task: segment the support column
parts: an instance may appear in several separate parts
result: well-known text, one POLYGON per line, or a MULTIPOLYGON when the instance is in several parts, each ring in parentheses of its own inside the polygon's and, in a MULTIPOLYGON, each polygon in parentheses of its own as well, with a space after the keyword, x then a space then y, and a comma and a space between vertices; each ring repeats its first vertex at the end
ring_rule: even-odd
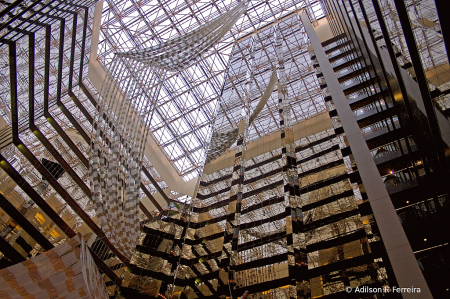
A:
POLYGON ((284 188, 284 200, 287 214, 286 221, 287 248, 288 250, 288 269, 291 282, 295 287, 290 289, 290 298, 304 298, 309 297, 310 292, 309 281, 306 277, 306 272, 308 269, 305 237, 303 231, 303 221, 302 204, 300 200, 299 182, 294 139, 290 110, 290 99, 288 95, 287 84, 287 80, 285 72, 283 54, 283 37, 279 27, 275 24, 275 49, 277 57, 278 93, 280 124, 282 152, 284 188), (297 293, 297 283, 300 283, 299 288, 301 291, 297 293))
POLYGON ((365 187, 374 216, 378 226, 390 260, 393 269, 400 287, 412 287, 421 289, 420 293, 402 293, 404 298, 432 298, 431 293, 420 269, 405 233, 401 225, 394 207, 365 141, 362 135, 346 97, 321 44, 306 14, 304 12, 300 14, 301 20, 309 37, 312 46, 329 89, 333 101, 345 132, 352 152, 354 157, 363 183, 365 187))
POLYGON ((394 0, 395 5, 397 9, 399 20, 402 26, 403 31, 408 49, 410 54, 411 60, 419 87, 421 95, 430 127, 430 131, 433 138, 434 144, 429 145, 436 150, 436 155, 440 163, 442 175, 438 177, 441 179, 441 184, 445 184, 448 179, 448 170, 447 159, 445 155, 445 146, 441 139, 442 135, 432 98, 430 92, 426 76, 424 70, 420 53, 417 45, 415 36, 412 27, 407 8, 404 1, 394 0))
POLYGON ((228 283, 230 286, 230 292, 236 288, 235 274, 235 270, 238 260, 238 248, 240 229, 240 219, 241 215, 245 168, 245 153, 247 145, 248 130, 250 119, 251 97, 253 85, 254 54, 253 49, 254 38, 251 36, 248 46, 249 57, 247 61, 248 65, 244 94, 244 104, 242 110, 242 118, 239 127, 239 131, 237 139, 237 144, 235 154, 234 164, 231 182, 230 198, 235 200, 236 202, 233 221, 228 222, 226 229, 232 231, 232 234, 229 270, 228 277, 228 283))

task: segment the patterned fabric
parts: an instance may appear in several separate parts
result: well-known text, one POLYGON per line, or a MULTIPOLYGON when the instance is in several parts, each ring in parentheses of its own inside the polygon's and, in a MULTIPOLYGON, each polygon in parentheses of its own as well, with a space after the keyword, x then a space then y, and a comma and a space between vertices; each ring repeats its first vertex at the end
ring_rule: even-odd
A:
POLYGON ((209 149, 207 155, 206 164, 214 160, 220 156, 235 142, 238 135, 238 128, 222 133, 215 131, 212 135, 209 149))
POLYGON ((130 259, 138 240, 140 229, 138 213, 141 167, 150 122, 157 99, 167 72, 180 70, 197 60, 223 37, 246 10, 247 1, 243 1, 225 14, 189 33, 160 45, 142 50, 116 54, 103 83, 97 108, 99 112, 95 119, 92 140, 92 151, 90 167, 91 188, 99 223, 109 240, 126 258, 130 259), (157 86, 149 89, 148 86, 157 86))
POLYGON ((170 71, 178 71, 198 60, 203 54, 213 46, 218 43, 231 28, 246 10, 248 1, 242 1, 235 7, 214 20, 201 26, 197 29, 189 33, 151 48, 124 53, 117 53, 117 55, 130 58, 156 67, 170 71))
POLYGON ((7 268, 0 270, 0 298, 36 298, 40 299, 51 298, 88 298, 92 299, 103 298, 109 298, 106 288, 98 270, 93 261, 88 249, 87 245, 77 236, 59 246, 23 262, 7 268))
MULTIPOLYGON (((95 131, 92 140, 92 152, 90 168, 92 197, 100 226, 116 249, 127 258, 130 259, 140 232, 138 213, 141 167, 144 149, 148 133, 148 125, 151 114, 149 110, 158 96, 159 90, 150 90, 146 95, 139 84, 145 71, 135 75, 135 79, 124 80, 124 76, 142 66, 119 57, 113 64, 103 83, 97 108, 99 113, 95 121, 95 131), (140 111, 134 108, 139 107, 140 111)), ((152 71, 152 75, 159 74, 152 71)))

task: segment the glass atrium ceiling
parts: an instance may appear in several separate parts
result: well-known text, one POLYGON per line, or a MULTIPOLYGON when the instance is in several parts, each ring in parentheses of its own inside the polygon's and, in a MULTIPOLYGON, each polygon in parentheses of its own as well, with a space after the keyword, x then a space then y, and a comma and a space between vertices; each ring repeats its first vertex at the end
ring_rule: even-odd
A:
MULTIPOLYGON (((178 73, 169 74, 158 102, 151 126, 153 135, 175 167, 180 175, 186 180, 196 177, 203 164, 205 151, 214 119, 217 101, 221 96, 224 82, 227 75, 227 69, 234 43, 271 24, 276 20, 290 15, 303 8, 307 7, 310 17, 319 19, 324 16, 320 1, 279 0, 259 1, 250 1, 247 14, 242 16, 231 31, 227 33, 223 40, 211 49, 200 62, 178 73)), ((107 69, 114 52, 129 51, 154 46, 177 36, 182 35, 211 20, 235 6, 238 1, 224 0, 203 1, 187 0, 144 0, 140 1, 128 0, 104 0, 98 55, 99 62, 107 69)), ((266 135, 261 130, 259 135, 266 135)))

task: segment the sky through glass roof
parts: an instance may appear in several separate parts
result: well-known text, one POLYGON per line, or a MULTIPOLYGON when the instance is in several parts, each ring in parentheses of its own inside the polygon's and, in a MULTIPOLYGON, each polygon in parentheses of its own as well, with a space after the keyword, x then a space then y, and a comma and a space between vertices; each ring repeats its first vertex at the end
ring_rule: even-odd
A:
MULTIPOLYGON (((155 139, 159 144, 180 175, 186 180, 196 177, 203 165, 205 149, 209 140, 218 102, 223 92, 225 80, 228 74, 227 69, 236 42, 264 29, 278 20, 289 17, 301 9, 306 7, 312 19, 321 18, 324 13, 319 1, 271 0, 269 1, 250 1, 247 14, 242 16, 222 40, 203 56, 202 60, 180 72, 170 73, 164 82, 151 125, 151 130, 155 139)), ((147 48, 184 34, 213 19, 234 7, 238 1, 224 0, 205 1, 185 0, 144 0, 140 1, 130 0, 105 0, 103 4, 102 22, 99 42, 98 61, 107 69, 114 53, 147 48)), ((260 125, 257 135, 265 134, 263 126, 260 125)), ((300 110, 309 108, 296 105, 300 110)), ((317 112, 316 108, 307 115, 317 112)))

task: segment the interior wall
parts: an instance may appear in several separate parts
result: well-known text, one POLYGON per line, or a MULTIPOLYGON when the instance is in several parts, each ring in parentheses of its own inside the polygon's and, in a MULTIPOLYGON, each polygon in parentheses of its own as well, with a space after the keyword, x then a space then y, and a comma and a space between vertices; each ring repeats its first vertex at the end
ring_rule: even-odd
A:
POLYGON ((330 39, 334 37, 333 33, 332 32, 327 18, 321 18, 323 19, 319 19, 314 27, 314 29, 321 43, 330 39))

